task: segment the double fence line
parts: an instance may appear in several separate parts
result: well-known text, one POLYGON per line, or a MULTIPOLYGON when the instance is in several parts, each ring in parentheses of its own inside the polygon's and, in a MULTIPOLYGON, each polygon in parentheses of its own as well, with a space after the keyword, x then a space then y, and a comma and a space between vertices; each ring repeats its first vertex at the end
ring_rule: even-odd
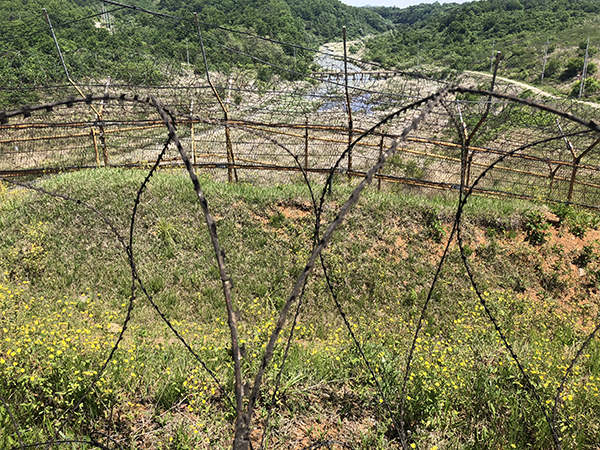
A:
MULTIPOLYGON (((64 100, 45 105, 25 107, 19 110, 0 112, 0 120, 6 125, 8 120, 18 116, 30 117, 34 112, 96 101, 141 104, 156 111, 166 131, 166 137, 162 134, 162 148, 137 192, 131 215, 128 236, 123 236, 102 212, 76 198, 52 192, 3 176, 0 180, 80 205, 98 215, 120 243, 131 270, 131 297, 121 331, 106 359, 81 397, 54 422, 56 431, 52 438, 32 446, 49 446, 65 442, 83 442, 96 448, 108 448, 91 436, 89 441, 60 439, 60 434, 103 373, 117 351, 130 322, 137 291, 141 292, 174 334, 219 387, 235 413, 235 431, 232 444, 234 450, 247 450, 251 447, 250 434, 253 428, 252 417, 262 388, 265 371, 271 363, 276 343, 292 312, 294 326, 303 306, 303 296, 308 277, 317 264, 321 265, 331 296, 360 355, 363 363, 370 373, 404 450, 411 446, 406 432, 405 415, 407 392, 415 349, 439 277, 455 237, 470 282, 486 315, 515 364, 549 429, 554 447, 561 450, 561 432, 557 425, 557 413, 561 403, 561 393, 576 364, 592 340, 600 331, 600 322, 579 347, 571 360, 557 390, 552 407, 548 409, 542 402, 539 394, 516 351, 511 345, 476 280, 463 241, 461 226, 464 208, 473 194, 479 192, 489 193, 485 187, 479 187, 490 173, 508 160, 532 147, 563 140, 567 137, 584 136, 599 140, 600 130, 598 124, 535 102, 486 91, 456 87, 438 92, 410 104, 387 116, 368 130, 353 130, 353 138, 328 169, 307 168, 302 165, 302 155, 295 154, 286 143, 277 140, 269 128, 191 116, 188 123, 204 123, 215 126, 228 125, 254 135, 276 147, 293 159, 296 164, 285 167, 235 164, 240 168, 253 168, 259 170, 293 170, 301 172, 311 195, 314 218, 314 242, 310 256, 279 313, 275 328, 267 341, 247 403, 243 398, 244 379, 241 368, 236 314, 231 299, 231 279, 223 257, 218 233, 199 179, 192 159, 183 146, 179 131, 185 125, 174 110, 163 105, 158 99, 108 95, 64 100), (365 354, 337 297, 336 289, 330 281, 324 251, 334 233, 344 221, 347 214, 370 183, 377 178, 392 177, 382 173, 387 161, 402 153, 407 142, 422 143, 423 139, 413 136, 418 129, 423 129, 434 112, 452 101, 454 94, 465 92, 512 101, 533 109, 556 115, 576 125, 575 131, 521 144, 512 150, 504 152, 491 162, 470 182, 466 175, 472 149, 462 138, 460 164, 461 182, 448 187, 458 190, 460 199, 456 209, 453 227, 438 265, 420 314, 407 355, 402 384, 400 412, 397 416, 365 354), (201 206, 219 271, 228 318, 235 371, 234 401, 202 359, 169 321, 146 289, 137 269, 134 242, 134 225, 141 196, 151 178, 165 160, 168 151, 172 146, 176 148, 192 182, 201 206), (334 220, 327 225, 322 223, 323 209, 328 187, 337 173, 345 173, 363 178, 339 210, 334 220), (394 139, 389 146, 379 145, 379 158, 365 171, 360 172, 341 169, 341 163, 370 137, 394 139), (319 197, 309 176, 310 170, 328 175, 319 197), (406 119, 407 124, 398 135, 384 135, 381 130, 394 121, 406 119)), ((270 418, 293 336, 292 326, 277 378, 273 396, 268 409, 270 418)), ((1 399, 13 422, 19 439, 18 449, 30 447, 23 440, 9 406, 1 399)), ((335 445, 351 448, 351 444, 322 441, 307 448, 320 448, 335 445)), ((414 184, 440 187, 444 183, 413 180, 414 184)), ((449 112, 451 121, 457 124, 457 118, 449 112)), ((269 429, 267 419, 262 442, 269 429)), ((587 148, 590 155, 595 147, 595 143, 587 148)), ((568 166, 575 170, 579 165, 568 166)))
MULTIPOLYGON (((191 132, 191 161, 197 169, 224 169, 229 172, 238 170, 295 172, 299 169, 267 154, 254 154, 244 149, 234 148, 234 144, 227 145, 227 155, 205 150, 207 146, 220 148, 223 144, 220 128, 234 129, 248 136, 242 141, 235 142, 236 147, 258 147, 264 141, 253 132, 280 137, 303 147, 303 169, 310 173, 323 174, 329 172, 329 165, 339 154, 338 148, 343 148, 353 134, 365 134, 365 129, 311 124, 299 124, 269 123, 246 120, 231 120, 178 116, 179 131, 189 128, 191 132), (210 126, 194 136, 194 125, 210 126), (331 146, 323 152, 315 148, 321 144, 331 146)), ((138 149, 140 140, 160 137, 144 135, 148 131, 165 129, 160 120, 140 120, 102 121, 104 144, 99 146, 97 133, 69 131, 96 126, 97 121, 1 124, 0 146, 5 157, 19 158, 21 168, 10 167, 0 163, 0 176, 13 176, 52 173, 91 168, 91 164, 54 164, 50 161, 39 166, 36 155, 45 152, 51 153, 60 149, 60 142, 72 141, 79 147, 90 145, 94 152, 96 167, 145 167, 153 161, 138 154, 123 156, 122 148, 138 149), (113 150, 120 158, 111 160, 110 136, 116 136, 120 144, 113 150), (34 150, 18 149, 25 144, 38 145, 34 150), (39 144, 58 142, 50 151, 39 144), (63 133, 39 135, 55 129, 65 129, 63 133)), ((600 173, 600 165, 585 163, 584 158, 591 155, 600 143, 599 138, 578 154, 570 144, 571 160, 527 154, 512 155, 510 165, 495 165, 494 170, 516 177, 530 177, 541 180, 536 185, 547 186, 546 200, 556 202, 569 202, 592 208, 594 203, 581 197, 574 199, 573 194, 579 188, 588 188, 600 193, 600 176, 590 177, 591 173, 600 173), (553 193, 553 187, 560 182, 566 186, 565 192, 553 193)), ((397 183, 442 189, 457 189, 458 180, 452 182, 439 178, 439 174, 450 176, 457 173, 461 165, 462 144, 446 139, 417 136, 407 137, 405 146, 398 147, 398 153, 422 165, 433 164, 441 165, 432 175, 419 177, 393 172, 376 174, 376 179, 397 183)), ((376 159, 377 151, 391 148, 390 144, 399 135, 377 131, 370 134, 371 141, 361 141, 356 144, 355 158, 363 158, 363 166, 376 159)), ((488 167, 487 159, 508 154, 499 148, 464 145, 470 156, 467 160, 467 173, 488 167)), ((365 177, 367 172, 349 160, 347 169, 337 168, 336 173, 354 177, 365 177)), ((486 189, 482 187, 475 192, 493 195, 524 197, 505 188, 486 189)), ((20 112, 25 118, 35 110, 51 110, 59 104, 54 103, 31 109, 25 108, 20 112)), ((175 166, 180 157, 163 158, 162 165, 175 166)), ((7 120, 18 115, 13 111, 0 113, 7 120)), ((69 99, 60 104, 68 106, 72 103, 69 99)), ((107 101, 111 96, 101 96, 102 100, 107 101)), ((398 171, 392 162, 389 169, 398 171)), ((122 102, 124 97, 119 95, 118 100, 122 102)))

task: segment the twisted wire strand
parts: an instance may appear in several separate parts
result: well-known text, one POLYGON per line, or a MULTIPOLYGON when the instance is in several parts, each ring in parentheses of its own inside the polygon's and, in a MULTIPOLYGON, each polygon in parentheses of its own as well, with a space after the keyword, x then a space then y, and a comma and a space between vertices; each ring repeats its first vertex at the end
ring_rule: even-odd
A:
POLYGON ((300 450, 317 450, 325 447, 330 449, 334 446, 332 445, 337 445, 350 450, 354 450, 354 447, 346 443, 340 441, 334 440, 326 440, 314 443, 307 447, 305 447, 300 450))
POLYGON ((111 448, 104 445, 92 439, 88 441, 81 439, 62 439, 48 442, 44 442, 31 444, 26 444, 22 446, 18 446, 9 448, 8 450, 15 450, 33 448, 44 446, 52 445, 67 444, 81 444, 90 445, 91 447, 98 448, 102 450, 112 450, 111 448))
MULTIPOLYGON (((384 164, 386 160, 396 152, 399 140, 397 139, 389 150, 381 154, 378 161, 368 172, 366 176, 353 191, 349 198, 339 210, 335 219, 330 224, 313 250, 305 266, 281 311, 262 358, 260 366, 256 376, 254 385, 248 401, 248 406, 246 416, 246 423, 249 424, 265 370, 273 355, 275 343, 286 321, 287 314, 291 305, 301 293, 305 282, 314 267, 316 260, 327 245, 334 232, 343 222, 348 211, 358 200, 363 190, 372 180, 375 174, 384 164)), ((400 139, 404 140, 412 130, 416 129, 447 92, 443 91, 428 98, 427 107, 422 110, 420 115, 413 120, 411 124, 404 129, 400 139)))
MULTIPOLYGON (((462 259, 470 281, 479 300, 505 347, 509 352, 526 382, 546 420, 551 432, 555 446, 558 450, 562 448, 561 440, 556 427, 556 418, 559 399, 564 385, 576 362, 596 334, 600 329, 600 323, 589 335, 571 362, 565 374, 557 391, 554 404, 552 417, 549 416, 536 389, 524 368, 518 356, 495 318, 476 281, 465 251, 460 228, 463 210, 476 185, 497 165, 511 156, 528 148, 547 142, 562 139, 562 135, 528 144, 515 149, 500 157, 486 168, 475 180, 464 194, 465 186, 461 186, 461 197, 455 220, 457 233, 457 237, 462 259)), ((571 120, 593 129, 598 126, 592 121, 574 120, 575 116, 569 115, 571 120)), ((532 101, 524 102, 534 108, 543 109, 532 101)))

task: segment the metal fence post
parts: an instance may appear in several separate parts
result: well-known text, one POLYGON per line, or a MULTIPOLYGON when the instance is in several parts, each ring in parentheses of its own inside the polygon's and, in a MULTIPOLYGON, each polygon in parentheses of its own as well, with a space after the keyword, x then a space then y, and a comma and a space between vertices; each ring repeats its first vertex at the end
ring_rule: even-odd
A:
MULTIPOLYGON (((349 133, 348 138, 348 146, 350 146, 352 142, 353 134, 353 124, 351 106, 348 87, 348 78, 347 55, 347 45, 346 32, 346 28, 344 25, 343 30, 343 38, 344 60, 345 89, 345 93, 347 106, 348 122, 349 133)), ((349 148, 348 153, 348 166, 347 170, 348 174, 348 179, 352 178, 351 177, 352 165, 352 150, 353 149, 349 148)))
MULTIPOLYGON (((382 135, 381 137, 379 149, 379 157, 380 159, 383 153, 384 137, 383 135, 382 135)), ((381 179, 382 178, 378 177, 378 191, 381 191, 381 179)), ((378 171, 378 174, 381 174, 381 169, 382 171, 381 167, 378 171)))
POLYGON ((305 139, 304 166, 306 172, 308 169, 308 162, 309 142, 309 137, 308 116, 306 116, 305 121, 305 139))

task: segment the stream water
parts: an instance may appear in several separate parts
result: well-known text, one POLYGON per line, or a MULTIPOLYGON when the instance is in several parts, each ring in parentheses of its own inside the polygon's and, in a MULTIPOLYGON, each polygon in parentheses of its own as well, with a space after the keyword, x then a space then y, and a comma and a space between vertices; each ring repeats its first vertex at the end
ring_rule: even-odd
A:
MULTIPOLYGON (((321 82, 310 95, 310 97, 319 97, 325 99, 323 104, 319 107, 318 112, 323 112, 338 109, 346 110, 346 105, 345 94, 343 85, 344 81, 343 76, 335 79, 336 84, 326 81, 321 82)), ((344 61, 332 57, 326 54, 321 53, 315 59, 315 63, 319 65, 324 71, 344 73, 344 61)), ((368 114, 372 114, 371 94, 366 93, 356 96, 351 96, 350 108, 354 112, 363 112, 368 114)), ((362 88, 372 81, 370 75, 366 74, 358 78, 350 77, 348 81, 349 88, 362 88)), ((349 73, 363 71, 363 69, 351 63, 347 63, 347 68, 349 73)), ((334 54, 325 44, 321 50, 332 55, 334 54)))

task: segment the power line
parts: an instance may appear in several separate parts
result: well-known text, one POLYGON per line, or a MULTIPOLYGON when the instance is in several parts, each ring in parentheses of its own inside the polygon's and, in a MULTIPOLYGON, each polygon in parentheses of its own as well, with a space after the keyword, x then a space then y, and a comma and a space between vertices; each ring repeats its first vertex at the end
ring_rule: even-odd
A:
MULTIPOLYGON (((334 59, 343 60, 343 57, 326 52, 313 48, 261 36, 251 33, 221 26, 198 20, 199 23, 207 27, 237 34, 244 35, 257 39, 290 47, 328 56, 334 59)), ((193 22, 195 20, 190 18, 185 18, 149 10, 134 6, 124 4, 110 0, 98 0, 104 3, 118 6, 153 15, 159 17, 183 21, 193 22)), ((358 63, 364 63, 363 61, 349 56, 347 60, 358 63)), ((376 64, 368 63, 372 65, 378 65, 376 64)))

